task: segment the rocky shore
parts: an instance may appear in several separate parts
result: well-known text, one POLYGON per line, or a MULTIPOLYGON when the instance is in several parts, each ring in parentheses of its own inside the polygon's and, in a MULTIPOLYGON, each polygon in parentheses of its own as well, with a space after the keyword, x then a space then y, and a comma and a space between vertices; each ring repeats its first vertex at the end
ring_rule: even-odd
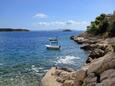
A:
POLYGON ((82 69, 76 70, 78 71, 71 69, 67 68, 63 68, 53 67, 47 72, 41 81, 41 86, 115 86, 115 51, 115 37, 111 38, 103 38, 99 36, 93 36, 89 34, 85 33, 83 33, 78 36, 73 36, 70 38, 79 44, 81 44, 81 49, 84 49, 85 51, 89 51, 89 55, 85 65, 80 68, 82 69))

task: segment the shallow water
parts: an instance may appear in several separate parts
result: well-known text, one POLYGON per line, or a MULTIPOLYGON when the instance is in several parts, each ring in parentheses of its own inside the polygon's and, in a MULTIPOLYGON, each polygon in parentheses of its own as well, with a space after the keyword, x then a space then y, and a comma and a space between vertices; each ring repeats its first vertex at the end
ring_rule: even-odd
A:
POLYGON ((46 71, 53 66, 70 67, 74 68, 75 69, 80 68, 84 63, 87 58, 87 52, 85 52, 82 50, 80 50, 80 45, 71 40, 70 41, 70 36, 73 35, 77 35, 81 32, 67 32, 49 31, 41 31, 37 32, 1 32, 0 35, 0 86, 38 86, 39 82, 39 81, 46 71), (47 50, 45 46, 45 45, 49 43, 47 39, 51 37, 58 37, 59 41, 60 46, 61 44, 61 49, 59 50, 47 50))

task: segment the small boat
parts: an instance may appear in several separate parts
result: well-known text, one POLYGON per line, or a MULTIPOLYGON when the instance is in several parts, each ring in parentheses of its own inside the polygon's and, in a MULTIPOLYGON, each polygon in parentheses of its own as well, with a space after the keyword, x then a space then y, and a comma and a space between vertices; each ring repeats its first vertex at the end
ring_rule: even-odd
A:
POLYGON ((58 44, 58 39, 56 38, 49 38, 50 45, 49 43, 49 45, 45 45, 47 49, 58 50, 59 50, 61 46, 59 45, 58 44))

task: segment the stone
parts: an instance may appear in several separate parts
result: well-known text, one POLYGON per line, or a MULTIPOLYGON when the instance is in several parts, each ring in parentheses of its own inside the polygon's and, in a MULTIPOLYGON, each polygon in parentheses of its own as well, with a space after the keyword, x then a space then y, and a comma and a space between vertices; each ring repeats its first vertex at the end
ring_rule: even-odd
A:
POLYGON ((82 86, 82 82, 80 81, 68 80, 66 80, 63 85, 64 86, 82 86))
POLYGON ((55 73, 56 68, 54 67, 52 67, 45 75, 42 79, 41 82, 41 86, 62 86, 62 84, 56 81, 56 79, 55 75, 51 75, 55 73))
POLYGON ((63 84, 63 86, 74 86, 74 81, 72 80, 66 80, 63 84))
POLYGON ((81 81, 83 81, 86 76, 86 70, 83 70, 81 69, 72 73, 71 74, 70 78, 73 79, 81 81))
POLYGON ((90 77, 88 77, 84 79, 83 84, 82 86, 95 86, 95 85, 97 81, 97 77, 92 77, 94 78, 90 77))
POLYGON ((63 70, 56 69, 58 70, 55 71, 55 75, 59 76, 62 71, 63 73, 63 70))
POLYGON ((65 79, 61 77, 57 77, 56 80, 58 82, 62 83, 66 80, 65 79))
POLYGON ((104 80, 100 83, 96 84, 96 86, 115 86, 115 78, 110 78, 112 79, 106 79, 104 80))
POLYGON ((99 74, 109 69, 115 68, 115 53, 108 53, 108 54, 100 58, 99 58, 90 64, 88 70, 88 74, 91 73, 95 73, 99 74))
POLYGON ((106 71, 104 71, 101 75, 101 76, 100 80, 102 81, 109 78, 115 78, 115 69, 110 69, 106 71))
POLYGON ((69 72, 73 72, 74 70, 71 68, 62 67, 58 69, 69 72))
POLYGON ((89 56, 89 57, 93 59, 101 57, 105 55, 105 52, 103 50, 99 49, 96 49, 92 50, 89 56))
POLYGON ((63 83, 65 80, 69 80, 70 78, 70 73, 65 71, 62 72, 57 76, 56 81, 63 83))

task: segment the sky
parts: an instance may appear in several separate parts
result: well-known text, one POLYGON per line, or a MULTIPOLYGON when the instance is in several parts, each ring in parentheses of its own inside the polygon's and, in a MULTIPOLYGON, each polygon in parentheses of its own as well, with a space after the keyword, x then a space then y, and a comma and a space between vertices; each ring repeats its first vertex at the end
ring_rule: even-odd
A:
POLYGON ((0 0, 0 27, 7 28, 7 27, 12 28, 25 28, 31 30, 52 30, 63 29, 82 30, 86 30, 86 25, 87 27, 90 23, 90 22, 94 20, 96 16, 98 16, 102 13, 111 14, 115 9, 115 0, 0 0))

